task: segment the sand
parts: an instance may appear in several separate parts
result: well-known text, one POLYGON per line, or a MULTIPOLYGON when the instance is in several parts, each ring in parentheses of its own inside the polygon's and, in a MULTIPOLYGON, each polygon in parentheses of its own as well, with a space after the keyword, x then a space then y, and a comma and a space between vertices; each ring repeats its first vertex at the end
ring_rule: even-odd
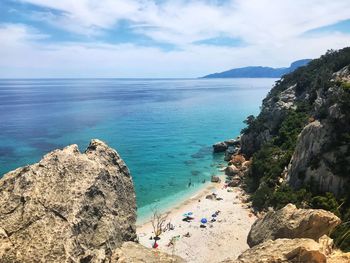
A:
MULTIPOLYGON (((235 259, 245 250, 249 248, 246 242, 248 233, 256 218, 241 200, 243 192, 240 188, 224 188, 224 183, 213 183, 188 200, 171 209, 167 218, 175 228, 174 230, 168 230, 162 233, 158 242, 158 249, 167 253, 177 255, 183 258, 188 262, 200 263, 209 262, 213 263, 222 261, 228 258, 235 259), (200 228, 200 220, 204 217, 211 221, 213 213, 218 210, 221 211, 216 218, 216 222, 208 222, 205 228, 200 228), (194 220, 189 223, 182 221, 183 215, 188 212, 193 212, 194 220), (206 199, 205 196, 213 192, 223 199, 219 201, 206 199), (168 246, 169 242, 175 236, 179 236, 174 245, 168 246), (191 237, 183 236, 189 232, 191 237)), ((152 247, 154 241, 149 238, 154 235, 151 222, 147 222, 137 227, 137 233, 141 244, 147 247, 152 247)))

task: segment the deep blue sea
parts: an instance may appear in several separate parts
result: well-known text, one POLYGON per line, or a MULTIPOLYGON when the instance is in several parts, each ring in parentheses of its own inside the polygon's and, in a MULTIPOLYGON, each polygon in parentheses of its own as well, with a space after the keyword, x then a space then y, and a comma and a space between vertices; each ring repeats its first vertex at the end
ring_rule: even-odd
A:
POLYGON ((156 205, 161 209, 191 194, 209 180, 212 174, 218 174, 218 168, 223 159, 221 155, 213 155, 211 145, 220 140, 236 137, 244 126, 243 121, 249 114, 257 114, 262 100, 273 85, 275 79, 44 79, 26 80, 0 80, 0 175, 20 166, 37 162, 46 152, 72 144, 78 144, 82 152, 92 138, 97 138, 105 141, 117 150, 128 166, 133 176, 136 190, 139 218, 146 218, 151 208, 156 205), (189 180, 193 186, 188 187, 189 180))

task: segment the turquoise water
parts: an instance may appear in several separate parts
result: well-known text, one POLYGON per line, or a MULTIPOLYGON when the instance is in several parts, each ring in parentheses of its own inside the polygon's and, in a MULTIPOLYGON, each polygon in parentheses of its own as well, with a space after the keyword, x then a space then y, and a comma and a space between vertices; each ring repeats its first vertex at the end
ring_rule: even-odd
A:
POLYGON ((275 79, 73 79, 39 79, 37 80, 0 80, 0 175, 17 167, 36 162, 48 151, 75 143, 84 151, 91 138, 98 138, 105 141, 117 150, 128 166, 134 179, 140 218, 146 217, 154 205, 164 207, 191 194, 214 174, 218 174, 218 169, 223 156, 211 154, 211 145, 218 141, 237 136, 244 125, 242 121, 250 114, 257 114, 262 100, 274 83, 275 79), (192 187, 187 187, 190 180, 192 187))

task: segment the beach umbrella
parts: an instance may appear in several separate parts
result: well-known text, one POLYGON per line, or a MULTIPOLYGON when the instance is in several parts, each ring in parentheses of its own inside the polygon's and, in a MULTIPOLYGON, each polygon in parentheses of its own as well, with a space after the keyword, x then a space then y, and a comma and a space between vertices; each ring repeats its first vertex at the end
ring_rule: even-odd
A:
POLYGON ((187 215, 193 215, 193 212, 188 212, 187 215))
POLYGON ((201 221, 202 225, 203 224, 207 223, 207 219, 206 218, 202 218, 201 221))
POLYGON ((212 217, 217 217, 217 214, 213 213, 215 214, 212 214, 212 217))

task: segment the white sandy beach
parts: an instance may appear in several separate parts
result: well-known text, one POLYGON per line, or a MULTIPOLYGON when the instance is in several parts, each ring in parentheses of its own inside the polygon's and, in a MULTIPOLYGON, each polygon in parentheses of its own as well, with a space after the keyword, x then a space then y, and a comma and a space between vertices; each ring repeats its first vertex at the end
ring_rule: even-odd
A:
MULTIPOLYGON (((159 245, 157 249, 168 253, 177 255, 189 262, 199 263, 210 262, 219 262, 227 258, 235 259, 240 253, 248 248, 246 241, 249 230, 256 218, 241 200, 242 190, 239 188, 233 188, 224 189, 224 183, 212 184, 204 189, 190 199, 171 210, 168 215, 167 222, 171 222, 175 228, 162 233, 158 242, 159 245), (194 219, 192 222, 183 222, 184 214, 192 211, 194 219), (219 201, 206 199, 205 196, 213 192, 223 199, 219 201), (207 228, 200 228, 200 222, 202 218, 206 218, 209 222, 205 224, 207 228), (212 215, 217 210, 221 211, 216 218, 217 221, 211 223, 212 215), (179 235, 174 245, 168 245, 171 239, 179 235), (190 237, 183 236, 190 232, 190 237), (228 193, 228 189, 233 191, 228 193)), ((137 227, 137 232, 140 243, 147 247, 152 247, 154 240, 150 240, 150 237, 155 235, 150 221, 137 227)))

